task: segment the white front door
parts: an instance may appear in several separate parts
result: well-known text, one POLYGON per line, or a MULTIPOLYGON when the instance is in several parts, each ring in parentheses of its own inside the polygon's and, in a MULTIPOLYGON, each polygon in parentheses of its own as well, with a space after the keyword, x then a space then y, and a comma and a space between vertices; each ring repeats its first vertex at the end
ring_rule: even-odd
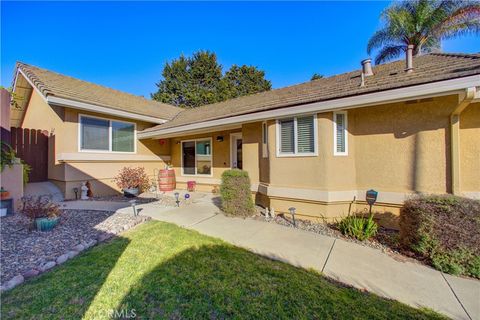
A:
POLYGON ((242 134, 240 133, 232 133, 230 138, 231 148, 231 168, 234 168, 243 169, 242 152, 243 147, 242 142, 242 134))

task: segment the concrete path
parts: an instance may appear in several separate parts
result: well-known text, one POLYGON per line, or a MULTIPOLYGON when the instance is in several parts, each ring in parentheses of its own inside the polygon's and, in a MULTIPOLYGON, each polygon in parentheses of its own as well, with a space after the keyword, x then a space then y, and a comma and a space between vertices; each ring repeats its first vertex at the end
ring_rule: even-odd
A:
MULTIPOLYGON (((220 213, 212 198, 207 197, 196 201, 192 205, 179 208, 164 208, 152 203, 140 205, 142 215, 147 215, 155 219, 172 223, 221 239, 259 254, 305 268, 312 268, 334 279, 360 289, 364 289, 384 297, 397 300, 415 307, 427 307, 455 319, 480 320, 480 281, 447 275, 428 267, 410 262, 398 261, 378 250, 342 240, 262 221, 226 217, 220 213)), ((119 208, 119 211, 130 212, 130 207, 119 208)), ((97 203, 96 207, 100 209, 104 204, 97 203)))
POLYGON ((64 200, 63 195, 61 191, 56 185, 49 181, 43 182, 35 182, 26 184, 24 190, 24 196, 27 197, 32 196, 30 197, 46 196, 50 196, 54 202, 60 202, 64 200))

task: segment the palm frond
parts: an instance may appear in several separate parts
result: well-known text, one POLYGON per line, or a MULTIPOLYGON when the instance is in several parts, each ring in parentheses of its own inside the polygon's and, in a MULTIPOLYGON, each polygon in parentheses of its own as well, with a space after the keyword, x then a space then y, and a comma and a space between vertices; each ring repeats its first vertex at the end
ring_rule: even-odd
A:
POLYGON ((392 34, 387 28, 376 31, 374 34, 370 39, 367 46, 367 53, 370 55, 374 48, 375 49, 381 47, 386 44, 388 44, 395 40, 392 34))
POLYGON ((405 46, 403 45, 389 45, 391 46, 387 46, 383 47, 377 55, 375 59, 375 64, 380 64, 389 60, 399 57, 405 50, 405 46))

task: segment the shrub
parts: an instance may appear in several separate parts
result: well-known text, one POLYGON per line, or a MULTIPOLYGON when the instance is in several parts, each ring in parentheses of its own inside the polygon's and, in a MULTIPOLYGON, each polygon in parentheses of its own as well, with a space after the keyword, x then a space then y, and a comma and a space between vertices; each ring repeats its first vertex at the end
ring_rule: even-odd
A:
POLYGON ((338 223, 338 227, 342 234, 355 238, 361 241, 368 239, 373 236, 377 233, 378 227, 377 222, 373 221, 373 217, 366 218, 357 216, 347 216, 338 223))
POLYGON ((400 218, 400 239, 403 245, 416 252, 429 260, 434 267, 444 272, 455 274, 462 274, 480 278, 480 201, 450 195, 438 196, 419 196, 406 201, 401 211, 400 218))
POLYGON ((139 188, 140 192, 147 190, 150 186, 150 182, 148 176, 145 171, 146 170, 142 167, 133 168, 129 167, 123 167, 114 179, 114 180, 119 188, 123 190, 133 188, 139 188))
POLYGON ((247 172, 238 169, 226 170, 222 175, 222 180, 220 188, 220 192, 222 201, 222 206, 223 210, 227 215, 247 217, 252 215, 254 212, 254 206, 251 194, 251 186, 249 177, 247 172))
POLYGON ((24 214, 33 222, 38 218, 52 218, 59 217, 61 213, 60 208, 59 210, 59 205, 51 201, 50 197, 46 196, 39 196, 37 197, 31 196, 27 197, 22 197, 23 203, 22 213, 24 214))

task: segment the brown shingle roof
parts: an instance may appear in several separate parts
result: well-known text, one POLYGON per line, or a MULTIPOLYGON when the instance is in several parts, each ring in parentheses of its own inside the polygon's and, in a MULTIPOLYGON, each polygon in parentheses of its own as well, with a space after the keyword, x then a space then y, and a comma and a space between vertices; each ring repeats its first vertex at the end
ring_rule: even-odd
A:
POLYGON ((447 54, 434 53, 414 58, 414 70, 411 74, 405 72, 405 61, 401 60, 373 67, 374 76, 365 77, 365 86, 361 87, 361 70, 354 71, 283 88, 238 98, 183 111, 176 116, 172 121, 144 130, 146 132, 181 126, 183 125, 273 109, 341 98, 375 92, 451 79, 480 74, 480 54, 447 54))
POLYGON ((105 107, 117 110, 126 111, 137 114, 170 120, 174 118, 181 110, 180 108, 123 92, 60 74, 44 69, 18 62, 17 66, 39 90, 45 96, 53 96, 77 101, 105 107))

